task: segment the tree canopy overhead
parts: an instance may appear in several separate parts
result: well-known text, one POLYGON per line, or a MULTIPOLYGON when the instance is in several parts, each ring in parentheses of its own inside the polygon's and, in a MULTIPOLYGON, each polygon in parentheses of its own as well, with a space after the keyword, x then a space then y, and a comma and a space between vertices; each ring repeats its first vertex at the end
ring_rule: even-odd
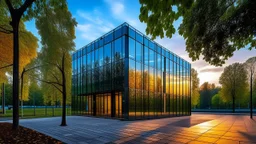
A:
POLYGON ((219 66, 225 63, 226 60, 233 55, 234 51, 246 47, 251 49, 256 47, 256 41, 255 37, 256 33, 256 0, 183 0, 179 1, 167 0, 140 0, 141 5, 139 18, 141 22, 145 22, 147 24, 146 33, 152 35, 152 40, 159 36, 163 39, 164 35, 170 38, 175 33, 174 22, 179 18, 183 18, 183 20, 179 27, 179 34, 185 38, 186 42, 186 49, 193 61, 196 60, 202 55, 204 60, 211 64, 219 66))

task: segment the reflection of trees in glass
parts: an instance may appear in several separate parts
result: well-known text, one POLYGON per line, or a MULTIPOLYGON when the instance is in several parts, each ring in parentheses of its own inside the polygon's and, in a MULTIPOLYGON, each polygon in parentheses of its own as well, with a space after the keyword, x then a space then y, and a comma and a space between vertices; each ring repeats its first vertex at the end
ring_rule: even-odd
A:
MULTIPOLYGON (((99 62, 97 61, 94 62, 95 67, 93 70, 93 79, 92 88, 95 88, 95 92, 99 91, 115 89, 116 88, 123 88, 124 84, 124 61, 122 60, 119 52, 114 53, 114 57, 112 63, 111 62, 111 56, 106 56, 103 60, 103 66, 100 66, 99 68, 99 62), (112 83, 114 85, 111 87, 112 83)), ((90 92, 88 93, 92 92, 90 89, 90 74, 87 74, 86 79, 88 81, 87 84, 87 89, 88 87, 87 93, 90 92)), ((87 64, 87 66, 90 66, 90 64, 87 64)))
POLYGON ((149 82, 148 77, 149 75, 148 70, 144 70, 143 75, 143 86, 144 90, 148 91, 148 84, 149 82))
POLYGON ((154 92, 154 82, 155 82, 153 69, 151 67, 149 70, 149 90, 150 92, 154 92))
POLYGON ((108 55, 104 60, 104 65, 106 65, 110 63, 111 61, 111 59, 108 55))
POLYGON ((94 69, 94 83, 95 91, 98 91, 99 89, 99 81, 100 83, 99 79, 100 71, 98 67, 94 69))
POLYGON ((133 69, 129 69, 129 87, 131 88, 135 88, 135 70, 133 69))
POLYGON ((105 66, 104 67, 104 90, 110 90, 111 88, 111 79, 112 81, 111 74, 111 65, 109 64, 105 66))
POLYGON ((157 83, 156 86, 156 92, 162 92, 163 88, 162 84, 162 80, 161 75, 158 74, 158 76, 156 82, 157 83))
POLYGON ((95 69, 97 67, 99 67, 99 61, 97 60, 95 62, 94 60, 94 65, 95 69))
MULTIPOLYGON (((162 71, 157 71, 157 75, 154 73, 155 69, 151 68, 148 72, 148 67, 144 65, 144 71, 141 71, 137 66, 141 63, 137 63, 135 68, 135 62, 132 60, 129 61, 129 88, 132 89, 132 93, 133 93, 134 89, 136 89, 136 94, 129 94, 133 96, 135 95, 136 101, 134 97, 130 98, 129 104, 130 102, 132 106, 134 102, 136 102, 136 110, 141 109, 146 112, 149 107, 152 116, 153 112, 164 112, 164 110, 167 112, 171 111, 172 113, 174 110, 174 104, 175 102, 175 107, 177 107, 177 103, 183 110, 179 109, 179 111, 186 111, 182 114, 186 114, 189 110, 187 104, 188 106, 189 82, 189 74, 186 70, 186 74, 185 72, 185 68, 183 73, 179 75, 179 78, 175 77, 175 81, 173 82, 174 79, 173 74, 166 73, 166 97, 164 97, 163 92, 163 82, 162 71), (178 101, 174 99, 173 90, 174 85, 177 92, 178 89, 178 101), (143 108, 137 107, 138 102, 139 103, 140 99, 143 99, 143 105, 144 104, 143 108), (137 91, 142 90, 140 89, 144 89, 143 94, 137 91), (164 101, 165 98, 166 104, 165 102, 166 110, 163 105, 164 101), (183 98, 179 98, 179 97, 182 93, 183 98), (143 95, 143 98, 141 96, 143 95)), ((156 115, 160 115, 159 113, 155 113, 156 115)))
POLYGON ((136 71, 136 87, 134 88, 139 89, 141 90, 143 85, 143 80, 142 82, 143 78, 143 75, 141 71, 141 69, 137 70, 136 71))
POLYGON ((134 112, 135 110, 135 89, 129 89, 129 112, 134 112))
POLYGON ((114 68, 112 68, 114 71, 114 84, 115 88, 123 89, 124 85, 124 60, 121 59, 121 53, 116 53, 115 56, 115 61, 114 68))

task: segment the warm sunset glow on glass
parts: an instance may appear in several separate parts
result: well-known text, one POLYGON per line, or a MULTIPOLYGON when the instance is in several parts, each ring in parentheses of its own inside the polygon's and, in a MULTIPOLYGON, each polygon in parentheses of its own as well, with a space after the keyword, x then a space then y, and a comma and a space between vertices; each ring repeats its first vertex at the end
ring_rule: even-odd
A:
POLYGON ((125 23, 119 27, 86 46, 80 50, 73 54, 73 87, 72 94, 73 110, 74 114, 80 114, 101 116, 108 117, 115 117, 129 119, 141 119, 174 116, 190 115, 190 72, 191 66, 188 62, 156 43, 152 41, 147 37, 132 27, 125 23))

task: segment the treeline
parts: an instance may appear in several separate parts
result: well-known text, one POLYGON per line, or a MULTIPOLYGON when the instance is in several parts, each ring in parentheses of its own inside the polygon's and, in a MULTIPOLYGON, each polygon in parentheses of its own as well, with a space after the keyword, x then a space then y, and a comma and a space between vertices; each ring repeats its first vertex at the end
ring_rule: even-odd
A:
POLYGON ((192 108, 203 109, 233 109, 234 112, 236 108, 237 109, 241 109, 250 108, 250 98, 252 95, 252 105, 254 109, 256 106, 256 75, 255 77, 256 69, 256 56, 248 59, 245 63, 235 63, 228 66, 224 68, 224 70, 219 79, 220 86, 217 87, 213 84, 206 82, 199 86, 199 80, 197 72, 195 69, 192 69, 192 108))
MULTIPOLYGON (((51 102, 48 102, 48 100, 45 100, 43 89, 38 85, 33 83, 34 84, 30 84, 29 91, 29 93, 26 101, 23 102, 24 106, 43 106, 47 105, 48 106, 50 105, 55 106, 57 107, 61 105, 61 102, 59 98, 58 100, 56 95, 56 100, 51 102)), ((10 83, 5 83, 5 104, 8 108, 9 105, 11 108, 12 104, 12 84, 10 83)), ((1 99, 2 99, 1 95, 0 98, 1 99)), ((54 97, 54 94, 53 95, 54 97)))

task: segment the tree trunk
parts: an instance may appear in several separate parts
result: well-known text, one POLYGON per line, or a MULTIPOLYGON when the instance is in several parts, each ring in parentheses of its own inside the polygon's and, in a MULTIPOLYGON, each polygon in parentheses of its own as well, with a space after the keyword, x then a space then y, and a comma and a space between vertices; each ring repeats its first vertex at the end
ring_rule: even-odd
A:
POLYGON ((235 113, 235 97, 233 97, 233 113, 235 113))
POLYGON ((21 93, 20 91, 21 95, 20 93, 21 97, 21 117, 23 117, 23 82, 24 76, 25 68, 24 68, 21 74, 21 93))
POLYGON ((12 128, 15 130, 18 129, 19 125, 19 24, 21 17, 28 7, 32 5, 32 3, 36 0, 26 0, 22 6, 19 7, 21 8, 13 8, 13 5, 12 5, 10 0, 5 0, 5 2, 9 10, 12 20, 10 23, 13 29, 13 124, 12 128))
POLYGON ((20 18, 15 15, 13 15, 11 25, 12 23, 13 33, 13 47, 14 45, 13 54, 13 127, 11 127, 15 130, 18 129, 19 125, 19 35, 19 22, 20 18))
POLYGON ((62 61, 62 86, 63 94, 62 92, 63 98, 62 97, 63 101, 62 114, 62 119, 61 126, 67 126, 66 121, 66 85, 65 70, 65 62, 64 64, 65 58, 65 54, 63 54, 62 61))
POLYGON ((253 75, 252 77, 253 72, 251 70, 250 84, 250 118, 253 119, 253 109, 252 96, 252 89, 253 75))

